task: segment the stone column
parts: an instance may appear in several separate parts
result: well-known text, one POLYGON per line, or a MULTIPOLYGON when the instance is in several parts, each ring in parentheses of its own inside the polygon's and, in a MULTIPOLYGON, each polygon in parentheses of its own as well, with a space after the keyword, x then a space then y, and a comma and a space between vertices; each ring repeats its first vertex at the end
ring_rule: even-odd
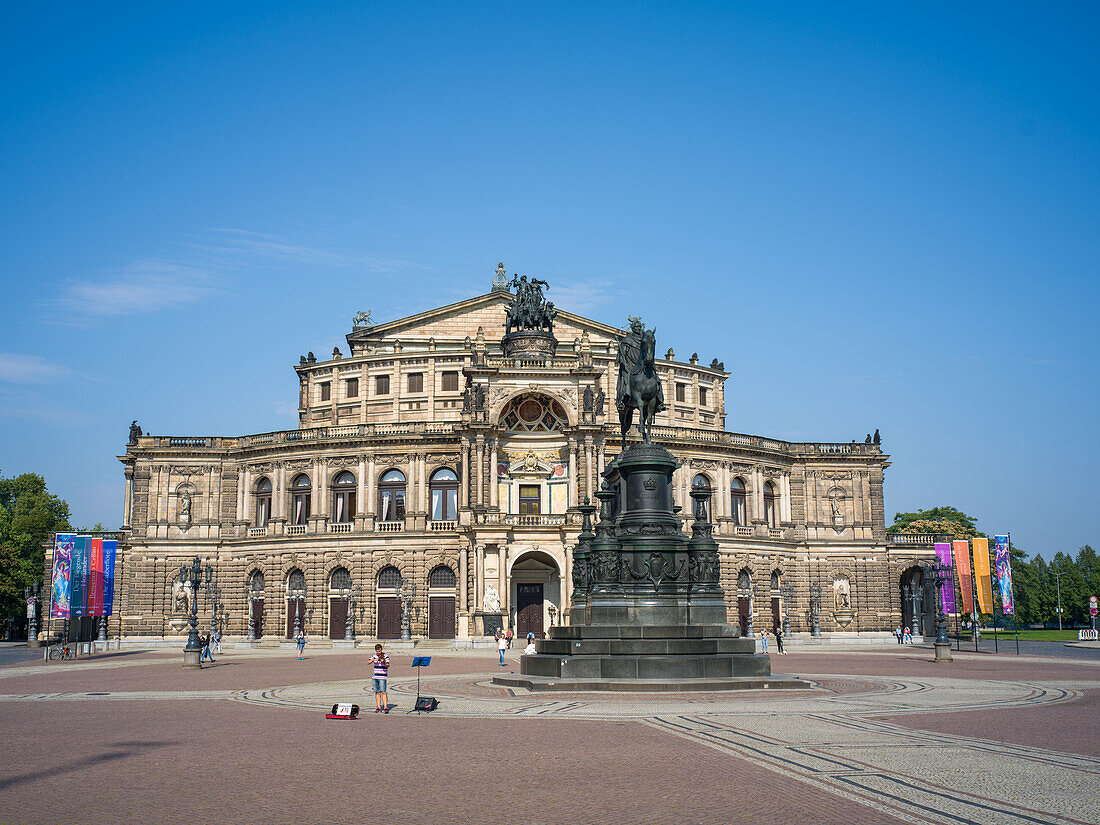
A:
POLYGON ((505 624, 509 626, 510 609, 509 596, 509 581, 506 574, 507 556, 507 545, 498 545, 497 549, 498 555, 498 591, 500 595, 501 609, 505 616, 505 624))
POLYGON ((242 521, 244 518, 244 471, 242 467, 237 467, 237 490, 236 513, 236 521, 242 521))
POLYGON ((375 457, 373 453, 367 457, 366 492, 366 510, 367 514, 372 516, 377 513, 377 505, 376 501, 377 489, 377 483, 375 457))
POLYGON ((134 470, 132 466, 125 467, 125 494, 122 529, 128 529, 131 523, 134 485, 133 480, 133 476, 134 470))
POLYGON ((753 488, 752 500, 753 504, 753 512, 751 517, 753 521, 759 520, 764 521, 763 490, 763 486, 764 482, 762 468, 758 466, 754 466, 752 470, 753 488))
POLYGON ((207 467, 206 475, 207 501, 207 520, 212 524, 217 522, 216 516, 215 503, 214 466, 207 467))
POLYGON ((417 511, 417 505, 419 501, 419 496, 417 488, 416 457, 415 453, 410 453, 408 457, 408 462, 406 470, 406 517, 409 518, 411 514, 417 511))
POLYGON ((428 490, 426 464, 426 454, 420 454, 417 456, 419 469, 418 473, 419 477, 419 495, 418 499, 420 503, 418 508, 421 513, 428 513, 428 490))
POLYGON ((460 507, 465 508, 469 507, 470 503, 469 491, 471 474, 470 471, 470 450, 468 441, 463 437, 460 453, 461 458, 460 481, 459 489, 460 491, 460 499, 459 503, 460 507))
POLYGON ((474 503, 477 505, 482 505, 484 500, 483 495, 484 488, 483 483, 485 456, 485 451, 484 436, 478 435, 476 439, 475 478, 475 498, 474 503))
POLYGON ((870 484, 870 472, 862 472, 860 475, 861 488, 863 492, 864 510, 864 523, 873 527, 873 517, 872 502, 870 484))
POLYGON ((585 469, 585 494, 590 497, 593 495, 593 445, 591 436, 586 435, 584 439, 585 469))
POLYGON ((567 448, 569 467, 569 490, 570 506, 578 505, 581 497, 579 480, 577 476, 578 469, 577 468, 576 442, 572 440, 567 442, 567 448))
POLYGON ((605 441, 602 436, 597 443, 597 471, 596 486, 598 488, 606 467, 605 446, 605 441))
POLYGON ((356 519, 361 518, 365 515, 366 497, 366 460, 360 455, 357 471, 356 508, 356 519))
POLYGON ((781 503, 780 514, 780 520, 784 523, 789 523, 791 519, 790 482, 789 472, 785 472, 781 475, 780 482, 781 503))
POLYGON ((482 610, 484 605, 485 581, 485 545, 474 545, 475 581, 474 606, 476 610, 482 610))
POLYGON ((498 443, 495 437, 490 443, 489 480, 489 502, 491 507, 497 508, 498 506, 498 443))
POLYGON ((169 496, 168 492, 170 488, 170 472, 169 468, 165 466, 161 466, 158 472, 156 510, 158 523, 165 524, 168 522, 169 514, 169 496))
POLYGON ((250 526, 253 521, 253 505, 252 484, 253 482, 251 470, 246 468, 244 476, 244 507, 243 518, 250 526))
POLYGON ((470 548, 464 545, 459 548, 458 557, 458 612, 465 613, 469 611, 468 590, 468 559, 470 548))

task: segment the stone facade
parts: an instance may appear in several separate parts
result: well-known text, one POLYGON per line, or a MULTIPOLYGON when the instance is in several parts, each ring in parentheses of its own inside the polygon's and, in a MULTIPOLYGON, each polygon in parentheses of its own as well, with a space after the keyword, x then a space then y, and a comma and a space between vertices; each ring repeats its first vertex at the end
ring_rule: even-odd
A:
MULTIPOLYGON (((348 351, 320 361, 311 353, 299 361, 299 429, 242 436, 139 436, 120 459, 125 469, 124 532, 116 574, 122 584, 115 614, 123 636, 180 633, 183 616, 170 599, 179 566, 197 555, 214 567, 228 617, 226 634, 246 636, 251 609, 263 638, 285 638, 297 609, 310 636, 343 638, 349 607, 357 637, 394 636, 396 579, 390 568, 416 587, 409 619, 413 636, 478 637, 500 623, 526 633, 570 620, 571 553, 581 525, 576 505, 593 496, 605 465, 620 451, 618 419, 614 407, 616 337, 621 330, 559 310, 553 329, 558 345, 552 355, 505 357, 500 346, 509 293, 498 291, 385 324, 358 323, 347 336, 348 351)), ((654 426, 654 437, 682 463, 673 476, 675 502, 688 511, 690 487, 698 478, 715 490, 711 505, 730 622, 772 628, 773 607, 797 632, 808 630, 811 585, 821 585, 820 625, 824 632, 890 630, 903 619, 900 587, 908 569, 931 557, 931 545, 888 543, 884 521, 883 484, 888 458, 874 443, 795 443, 725 431, 725 370, 721 363, 677 360, 671 349, 657 364, 668 406, 654 426)))

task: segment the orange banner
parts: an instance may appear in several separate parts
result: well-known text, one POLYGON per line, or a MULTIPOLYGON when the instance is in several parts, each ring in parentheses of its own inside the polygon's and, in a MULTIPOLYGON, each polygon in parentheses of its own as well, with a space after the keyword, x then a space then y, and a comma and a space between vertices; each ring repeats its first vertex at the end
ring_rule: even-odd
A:
POLYGON ((974 560, 974 574, 976 579, 978 602, 980 613, 993 614, 993 604, 990 559, 987 538, 976 538, 972 540, 974 560))
POLYGON ((958 573, 964 614, 969 614, 973 612, 973 606, 969 541, 965 540, 957 540, 952 542, 956 569, 958 573))

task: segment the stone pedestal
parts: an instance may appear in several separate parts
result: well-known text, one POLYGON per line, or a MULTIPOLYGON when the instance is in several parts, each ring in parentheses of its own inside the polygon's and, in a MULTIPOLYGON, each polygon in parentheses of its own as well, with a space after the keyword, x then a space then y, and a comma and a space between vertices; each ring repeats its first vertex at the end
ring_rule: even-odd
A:
POLYGON ((497 629, 503 630, 504 620, 504 613, 499 611, 494 612, 488 611, 475 611, 473 618, 474 629, 473 636, 494 636, 497 629))
POLYGON ((754 638, 741 638, 739 628, 727 624, 717 548, 708 518, 710 490, 692 490, 694 522, 692 537, 685 535, 672 508, 671 477, 678 464, 665 448, 641 443, 625 450, 606 470, 604 487, 597 494, 602 512, 594 534, 589 531, 587 514, 574 556, 574 592, 579 594, 572 608, 575 619, 587 610, 589 622, 551 629, 551 639, 535 640, 536 654, 521 657, 521 675, 495 677, 494 683, 537 690, 684 691, 808 687, 795 677, 771 675, 769 656, 756 654, 754 638))
POLYGON ((937 642, 934 644, 935 650, 934 662, 949 662, 953 661, 951 653, 951 649, 950 642, 944 643, 937 642))
POLYGON ((544 330, 515 330, 504 335, 501 342, 504 356, 511 358, 529 358, 536 359, 553 358, 556 352, 557 341, 551 332, 544 330))
POLYGON ((186 668, 201 668, 200 655, 201 657, 201 650, 193 650, 184 648, 183 667, 186 668))

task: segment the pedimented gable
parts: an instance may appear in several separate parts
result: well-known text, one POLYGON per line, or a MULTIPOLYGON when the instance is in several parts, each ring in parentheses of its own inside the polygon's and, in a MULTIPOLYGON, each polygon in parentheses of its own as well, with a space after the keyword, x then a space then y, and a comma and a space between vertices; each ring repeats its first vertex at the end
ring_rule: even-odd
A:
MULTIPOLYGON (((462 341, 467 337, 475 340, 480 326, 487 342, 499 341, 503 337, 506 309, 514 297, 511 293, 498 291, 367 328, 356 329, 346 337, 353 350, 358 345, 386 340, 425 341, 433 337, 437 342, 450 341, 462 341)), ((587 331, 591 343, 611 342, 622 332, 615 328, 559 309, 554 325, 554 335, 560 342, 570 342, 587 331)))

